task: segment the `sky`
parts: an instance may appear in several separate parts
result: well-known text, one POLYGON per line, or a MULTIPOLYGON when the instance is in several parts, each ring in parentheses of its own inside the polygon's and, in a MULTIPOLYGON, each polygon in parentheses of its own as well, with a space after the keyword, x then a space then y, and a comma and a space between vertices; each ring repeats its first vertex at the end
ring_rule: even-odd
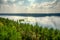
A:
POLYGON ((0 13, 60 13, 60 0, 0 0, 0 13))

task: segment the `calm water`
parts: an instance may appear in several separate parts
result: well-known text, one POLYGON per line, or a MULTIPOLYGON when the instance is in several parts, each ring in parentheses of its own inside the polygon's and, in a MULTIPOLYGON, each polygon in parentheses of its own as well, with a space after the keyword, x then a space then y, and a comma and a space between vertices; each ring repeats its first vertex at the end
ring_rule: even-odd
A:
POLYGON ((36 21, 40 27, 41 26, 51 28, 51 27, 55 28, 60 29, 60 13, 51 14, 53 13, 49 14, 26 14, 22 13, 24 14, 0 14, 0 17, 7 18, 11 20, 12 20, 16 21, 20 19, 24 19, 25 20, 21 22, 24 23, 29 23, 33 25, 35 25, 36 21))
POLYGON ((12 20, 16 21, 20 19, 24 19, 25 20, 21 22, 24 23, 29 23, 35 25, 36 21, 40 27, 41 26, 51 28, 51 27, 55 28, 60 29, 60 17, 51 16, 50 18, 49 16, 43 17, 31 17, 19 16, 0 16, 0 17, 7 18, 11 20, 12 20))

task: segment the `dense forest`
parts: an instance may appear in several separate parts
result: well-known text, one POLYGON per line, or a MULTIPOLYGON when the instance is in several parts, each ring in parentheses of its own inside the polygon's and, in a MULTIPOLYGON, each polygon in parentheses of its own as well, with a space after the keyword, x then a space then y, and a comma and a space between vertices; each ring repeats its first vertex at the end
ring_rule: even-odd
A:
POLYGON ((7 18, 1 18, 0 16, 0 40, 60 40, 60 30, 51 28, 44 27, 44 29, 42 26, 38 26, 37 22, 35 26, 34 24, 34 26, 28 23, 22 23, 20 22, 25 20, 16 20, 18 21, 11 20, 7 18))

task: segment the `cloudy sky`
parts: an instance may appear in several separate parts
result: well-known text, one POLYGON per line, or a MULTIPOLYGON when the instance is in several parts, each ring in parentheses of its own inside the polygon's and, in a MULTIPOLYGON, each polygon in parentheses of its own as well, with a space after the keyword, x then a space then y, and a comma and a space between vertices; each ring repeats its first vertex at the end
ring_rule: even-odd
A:
POLYGON ((60 5, 60 0, 0 0, 0 13, 60 13, 60 7, 59 9, 60 5))

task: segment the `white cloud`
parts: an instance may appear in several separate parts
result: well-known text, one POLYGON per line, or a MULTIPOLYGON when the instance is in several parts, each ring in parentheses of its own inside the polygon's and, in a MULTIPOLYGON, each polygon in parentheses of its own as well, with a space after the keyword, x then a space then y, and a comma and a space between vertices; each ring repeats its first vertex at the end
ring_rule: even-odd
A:
POLYGON ((54 7, 57 3, 56 2, 58 1, 54 0, 53 2, 49 2, 37 3, 33 3, 30 5, 32 9, 33 8, 47 8, 54 7))
POLYGON ((16 8, 16 6, 14 5, 12 6, 3 4, 3 5, 0 6, 0 13, 10 13, 11 12, 12 13, 17 11, 16 8))
POLYGON ((29 5, 28 2, 27 5, 25 4, 26 2, 25 0, 1 0, 3 4, 0 5, 0 14, 1 12, 5 12, 8 13, 6 12, 12 13, 12 12, 17 13, 21 12, 19 13, 23 12, 28 13, 26 12, 31 13, 33 12, 36 13, 34 12, 39 13, 51 13, 55 12, 53 13, 60 12, 60 7, 59 9, 60 5, 59 7, 60 3, 60 2, 58 3, 57 1, 59 0, 54 0, 51 2, 52 1, 47 2, 37 3, 36 0, 27 0, 29 1, 29 5), (10 1, 10 3, 7 2, 10 1), (17 1, 19 2, 16 2, 17 1), (11 4, 11 2, 12 2, 12 3, 11 4), (4 8, 4 6, 5 6, 5 7, 4 8))
POLYGON ((7 2, 7 0, 4 0, 4 2, 7 2))
POLYGON ((30 6, 28 6, 27 12, 31 12, 32 14, 32 12, 37 13, 58 13, 60 10, 59 8, 60 6, 59 7, 60 3, 59 2, 59 5, 57 1, 59 0, 54 0, 51 2, 52 1, 48 2, 36 3, 32 2, 34 3, 30 4, 30 6), (58 6, 58 7, 57 8, 57 6, 58 6), (59 10, 58 11, 58 9, 59 9, 59 10))
POLYGON ((16 5, 23 5, 24 1, 18 1, 20 2, 16 3, 16 5))
POLYGON ((34 0, 28 0, 29 2, 34 3, 36 1, 34 0))

